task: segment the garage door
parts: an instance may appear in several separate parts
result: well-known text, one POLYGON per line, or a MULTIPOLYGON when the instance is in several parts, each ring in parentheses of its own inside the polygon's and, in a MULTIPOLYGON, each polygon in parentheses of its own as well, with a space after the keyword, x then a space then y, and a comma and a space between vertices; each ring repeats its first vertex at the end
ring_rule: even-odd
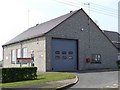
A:
POLYGON ((58 39, 52 39, 52 69, 55 71, 73 71, 77 70, 77 41, 75 40, 58 39))

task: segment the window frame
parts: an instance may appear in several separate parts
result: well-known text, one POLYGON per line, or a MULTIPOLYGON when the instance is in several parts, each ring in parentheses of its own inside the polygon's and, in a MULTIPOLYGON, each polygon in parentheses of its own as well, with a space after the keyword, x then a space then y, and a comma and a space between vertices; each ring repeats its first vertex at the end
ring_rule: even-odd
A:
POLYGON ((102 64, 101 54, 92 54, 92 59, 91 64, 102 64))

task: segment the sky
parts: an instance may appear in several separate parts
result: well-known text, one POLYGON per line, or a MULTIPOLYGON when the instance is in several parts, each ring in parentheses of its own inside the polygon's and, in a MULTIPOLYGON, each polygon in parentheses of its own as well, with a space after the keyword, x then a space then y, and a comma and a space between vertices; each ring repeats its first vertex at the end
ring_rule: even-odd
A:
POLYGON ((2 60, 2 45, 4 44, 16 36, 29 28, 34 26, 37 24, 39 24, 49 20, 65 14, 70 12, 71 11, 77 10, 81 8, 83 8, 87 14, 91 17, 102 30, 118 31, 118 15, 117 17, 118 11, 118 1, 120 0, 0 0, 0 31, 1 29, 0 38, 0 60, 2 60))

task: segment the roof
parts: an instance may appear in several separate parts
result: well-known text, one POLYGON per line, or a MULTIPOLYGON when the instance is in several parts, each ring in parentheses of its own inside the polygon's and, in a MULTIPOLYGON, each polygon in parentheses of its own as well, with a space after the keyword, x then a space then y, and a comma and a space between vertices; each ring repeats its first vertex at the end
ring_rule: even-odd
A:
POLYGON ((120 34, 118 32, 112 31, 103 30, 102 32, 108 37, 115 46, 119 49, 120 47, 120 34))
POLYGON ((103 34, 104 32, 110 40, 113 41, 117 41, 118 42, 120 34, 117 32, 113 31, 103 30, 103 34))
POLYGON ((3 46, 6 45, 7 45, 19 42, 33 38, 37 37, 42 36, 58 25, 68 18, 80 10, 75 10, 77 11, 73 11, 67 14, 63 15, 59 17, 46 22, 39 24, 38 24, 35 26, 30 28, 17 36, 3 45, 3 46))
MULTIPOLYGON (((8 45, 16 43, 30 39, 42 36, 49 32, 50 31, 63 22, 78 12, 82 10, 84 13, 85 13, 83 9, 81 7, 81 9, 74 11, 73 11, 69 13, 56 18, 46 22, 39 24, 38 24, 35 26, 30 28, 17 36, 3 45, 2 46, 8 45)), ((109 37, 103 33, 99 27, 93 22, 105 36, 110 42, 112 44, 116 47, 111 41, 109 37)), ((86 15, 89 17, 87 14, 86 15)), ((93 21, 91 18, 90 19, 93 21)))

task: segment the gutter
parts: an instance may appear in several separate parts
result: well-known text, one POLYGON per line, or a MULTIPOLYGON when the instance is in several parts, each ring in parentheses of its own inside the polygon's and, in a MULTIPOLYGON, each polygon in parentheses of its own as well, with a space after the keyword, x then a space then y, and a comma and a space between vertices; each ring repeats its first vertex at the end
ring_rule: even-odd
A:
POLYGON ((2 45, 2 47, 14 44, 22 42, 33 39, 44 36, 46 34, 42 34, 38 36, 36 36, 22 40, 17 41, 10 43, 2 45))

